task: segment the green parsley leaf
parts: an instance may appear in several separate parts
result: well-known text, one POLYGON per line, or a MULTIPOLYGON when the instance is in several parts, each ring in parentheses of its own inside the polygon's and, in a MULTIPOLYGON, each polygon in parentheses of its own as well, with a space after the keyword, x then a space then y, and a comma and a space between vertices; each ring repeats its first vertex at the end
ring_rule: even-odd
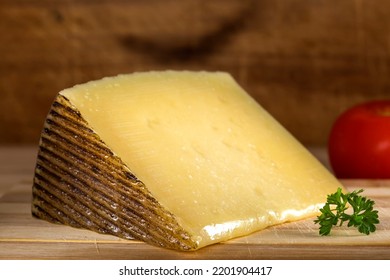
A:
POLYGON ((327 196, 327 201, 323 208, 320 209, 321 213, 314 222, 320 225, 319 232, 320 236, 329 235, 333 226, 342 226, 343 222, 348 222, 347 226, 349 227, 353 226, 357 228, 359 232, 368 235, 372 232, 375 232, 376 228, 375 224, 379 224, 378 211, 373 209, 375 203, 374 201, 360 195, 363 191, 362 189, 353 191, 353 192, 344 194, 340 187, 336 192, 327 196), (349 209, 348 205, 352 207, 353 213, 351 214, 346 213, 346 210, 349 209))

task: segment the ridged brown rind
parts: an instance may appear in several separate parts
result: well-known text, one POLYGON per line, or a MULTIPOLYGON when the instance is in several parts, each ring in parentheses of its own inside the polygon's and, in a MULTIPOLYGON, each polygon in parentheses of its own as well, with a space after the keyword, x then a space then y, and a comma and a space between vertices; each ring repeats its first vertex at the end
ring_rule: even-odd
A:
POLYGON ((138 239, 154 245, 179 250, 195 250, 197 245, 190 236, 179 224, 174 215, 165 209, 153 196, 146 187, 97 135, 67 98, 58 93, 45 122, 40 141, 33 186, 32 215, 48 221, 91 230, 99 233, 110 234, 127 239, 138 239))

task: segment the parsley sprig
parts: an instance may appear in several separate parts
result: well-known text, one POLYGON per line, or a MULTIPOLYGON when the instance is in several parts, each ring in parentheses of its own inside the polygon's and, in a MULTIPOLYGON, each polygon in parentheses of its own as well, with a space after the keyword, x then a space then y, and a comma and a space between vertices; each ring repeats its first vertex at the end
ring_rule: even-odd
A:
POLYGON ((338 222, 340 227, 344 222, 348 221, 347 227, 356 226, 359 232, 368 235, 376 230, 375 224, 379 224, 378 211, 373 209, 375 203, 374 201, 360 195, 358 195, 364 191, 362 189, 353 191, 353 192, 344 194, 341 188, 338 188, 337 192, 328 195, 326 204, 320 209, 321 213, 314 222, 320 224, 319 234, 323 236, 325 235, 329 235, 333 226, 337 226, 338 222), (352 206, 353 213, 348 215, 345 211, 349 208, 348 205, 352 206))

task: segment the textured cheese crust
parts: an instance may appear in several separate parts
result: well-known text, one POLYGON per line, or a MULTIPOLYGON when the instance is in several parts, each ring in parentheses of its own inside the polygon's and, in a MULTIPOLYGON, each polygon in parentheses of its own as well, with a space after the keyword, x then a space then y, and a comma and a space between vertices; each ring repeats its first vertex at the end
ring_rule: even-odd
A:
MULTIPOLYGON (((153 223, 153 218, 141 220, 166 236, 157 241, 150 235, 146 226, 137 235, 132 232, 131 224, 138 225, 138 221, 128 222, 120 209, 112 211, 125 226, 113 224, 118 231, 107 231, 104 224, 91 229, 86 222, 79 222, 78 226, 123 237, 134 237, 156 245, 183 250, 193 250, 214 243, 251 233, 279 223, 301 219, 316 214, 329 193, 333 192, 341 185, 306 149, 257 103, 226 73, 164 71, 122 75, 91 82, 62 91, 57 98, 75 111, 79 118, 75 123, 81 123, 110 151, 101 161, 101 166, 109 166, 111 157, 117 158, 119 166, 131 175, 126 188, 134 189, 134 182, 142 187, 159 208, 156 215, 163 223, 153 223), (162 225, 166 221, 176 230, 170 232, 162 225), (178 241, 182 237, 185 242, 178 241)), ((137 200, 146 210, 151 207, 146 199, 138 201, 137 193, 121 194, 117 186, 108 186, 113 196, 122 194, 129 201, 137 200)), ((85 166, 85 173, 108 172, 85 166)), ((83 217, 90 207, 87 203, 80 211, 83 217)), ((126 209, 126 199, 116 204, 126 209)), ((42 213, 33 207, 33 214, 43 217, 42 213)), ((77 176, 77 167, 66 176, 77 176)), ((58 112, 50 118, 60 118, 64 113, 58 112)), ((85 196, 100 196, 99 192, 91 193, 85 196)), ((86 180, 84 188, 93 183, 86 180)), ((71 151, 72 143, 65 143, 71 151)), ((72 132, 77 136, 77 126, 72 132)), ((138 211, 133 207, 131 211, 138 211)))

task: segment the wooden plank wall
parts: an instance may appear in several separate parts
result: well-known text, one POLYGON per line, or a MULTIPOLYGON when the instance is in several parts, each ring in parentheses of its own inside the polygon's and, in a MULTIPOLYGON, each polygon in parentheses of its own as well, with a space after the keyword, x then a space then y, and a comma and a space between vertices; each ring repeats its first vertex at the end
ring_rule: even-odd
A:
POLYGON ((332 122, 340 112, 355 103, 370 99, 389 98, 390 36, 390 2, 383 0, 199 0, 148 0, 100 0, 0 0, 0 144, 12 144, 37 143, 44 118, 56 93, 62 89, 86 81, 120 73, 158 69, 222 70, 230 72, 247 91, 252 95, 301 141, 308 145, 325 145, 332 122))

